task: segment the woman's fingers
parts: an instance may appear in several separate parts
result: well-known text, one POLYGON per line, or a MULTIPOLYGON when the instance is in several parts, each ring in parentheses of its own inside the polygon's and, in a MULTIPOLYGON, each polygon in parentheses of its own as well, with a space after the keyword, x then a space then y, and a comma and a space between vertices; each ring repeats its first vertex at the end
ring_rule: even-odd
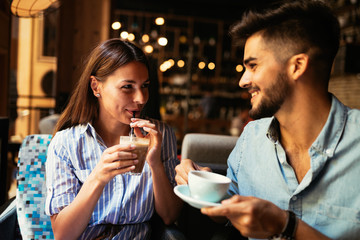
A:
POLYGON ((193 163, 194 162, 189 159, 182 159, 180 163, 180 164, 175 167, 176 174, 175 179, 178 185, 183 185, 188 183, 188 173, 192 170, 197 170, 196 167, 197 165, 193 163))
POLYGON ((133 118, 131 123, 130 126, 133 127, 135 132, 136 136, 140 137, 144 137, 139 128, 143 128, 146 132, 148 132, 152 134, 158 133, 157 129, 155 124, 150 122, 151 121, 141 119, 133 118))
POLYGON ((139 163, 138 159, 134 159, 136 160, 118 160, 113 162, 111 166, 112 166, 112 169, 116 170, 128 168, 130 167, 131 168, 135 168, 135 165, 139 163))

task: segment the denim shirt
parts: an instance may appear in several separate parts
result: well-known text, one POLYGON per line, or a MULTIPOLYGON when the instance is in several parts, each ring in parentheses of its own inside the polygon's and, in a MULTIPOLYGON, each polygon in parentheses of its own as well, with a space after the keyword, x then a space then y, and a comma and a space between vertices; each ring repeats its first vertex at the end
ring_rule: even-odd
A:
POLYGON ((278 139, 279 129, 276 118, 266 118, 255 121, 249 123, 240 137, 228 160, 228 168, 227 175, 238 184, 238 190, 235 186, 230 189, 231 194, 238 194, 246 196, 255 196, 272 202, 282 209, 291 210, 302 220, 328 237, 335 239, 360 239, 360 111, 346 107, 332 95, 332 106, 326 123, 318 136, 308 151, 311 161, 309 170, 302 181, 298 183, 294 170, 286 160, 286 153, 278 139))

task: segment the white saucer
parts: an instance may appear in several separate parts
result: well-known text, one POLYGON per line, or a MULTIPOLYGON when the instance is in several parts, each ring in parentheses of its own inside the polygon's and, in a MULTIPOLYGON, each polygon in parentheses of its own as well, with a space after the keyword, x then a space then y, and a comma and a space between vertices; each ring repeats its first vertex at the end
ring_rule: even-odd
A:
POLYGON ((179 185, 174 188, 174 193, 184 201, 188 203, 190 205, 196 208, 200 209, 204 207, 210 207, 221 206, 221 204, 220 203, 216 203, 198 200, 193 198, 190 196, 190 192, 188 186, 189 185, 179 185))

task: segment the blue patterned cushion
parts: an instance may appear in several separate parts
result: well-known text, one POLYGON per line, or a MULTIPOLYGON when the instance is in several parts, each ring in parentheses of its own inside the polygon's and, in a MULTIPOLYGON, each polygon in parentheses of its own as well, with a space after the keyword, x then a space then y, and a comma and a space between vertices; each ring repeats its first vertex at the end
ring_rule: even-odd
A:
POLYGON ((54 239, 49 216, 45 215, 45 197, 46 192, 45 177, 45 165, 48 146, 51 140, 52 135, 42 134, 36 135, 28 135, 23 141, 19 151, 17 184, 18 184, 16 200, 17 198, 17 211, 19 226, 23 239, 54 239))

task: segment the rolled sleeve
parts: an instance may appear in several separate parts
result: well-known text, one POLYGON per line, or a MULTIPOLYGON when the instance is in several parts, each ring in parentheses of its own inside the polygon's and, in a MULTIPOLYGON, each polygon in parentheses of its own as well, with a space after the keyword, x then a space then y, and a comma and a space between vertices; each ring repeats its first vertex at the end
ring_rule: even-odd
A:
POLYGON ((74 173, 74 169, 70 163, 68 153, 64 147, 57 141, 58 137, 59 136, 55 136, 50 144, 48 151, 47 157, 46 168, 46 176, 47 196, 45 205, 46 213, 51 216, 58 213, 65 207, 71 203, 74 199, 81 186, 79 181, 74 173))

